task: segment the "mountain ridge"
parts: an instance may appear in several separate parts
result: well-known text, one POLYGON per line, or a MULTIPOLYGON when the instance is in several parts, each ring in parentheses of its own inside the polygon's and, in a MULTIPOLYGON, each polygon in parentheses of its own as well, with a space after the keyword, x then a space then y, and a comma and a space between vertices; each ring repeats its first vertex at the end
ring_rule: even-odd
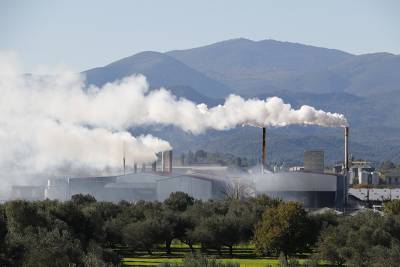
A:
MULTIPOLYGON (((149 51, 136 54, 111 63, 105 66, 84 72, 88 77, 88 82, 111 82, 118 78, 135 73, 142 73, 148 77, 151 88, 165 87, 178 97, 184 97, 195 102, 204 102, 211 106, 222 103, 224 97, 232 92, 247 97, 266 97, 275 95, 281 97, 295 107, 305 104, 329 111, 343 113, 349 120, 351 126, 353 154, 357 157, 364 157, 372 160, 389 159, 400 161, 400 153, 395 152, 400 149, 396 144, 400 143, 400 105, 395 104, 400 102, 400 56, 384 52, 356 55, 334 49, 329 49, 293 43, 270 40, 253 41, 248 39, 241 38, 216 43, 196 48, 181 50, 174 50, 164 53, 149 51)), ((218 151, 222 149, 236 153, 250 155, 249 143, 243 142, 254 131, 238 129, 227 132, 209 132, 204 135, 192 136, 170 127, 157 127, 146 129, 146 131, 169 141, 179 151, 202 147, 218 151)), ((330 149, 340 156, 336 145, 330 141, 331 136, 329 130, 309 127, 305 128, 288 127, 278 133, 288 136, 278 139, 282 148, 275 152, 276 159, 298 160, 301 151, 307 149, 309 145, 330 149), (291 157, 290 149, 296 149, 291 157)), ((252 150, 258 146, 252 142, 252 150)))
POLYGON ((188 85, 192 87, 197 91, 209 97, 223 97, 231 92, 230 88, 219 82, 214 80, 184 64, 162 53, 151 51, 146 51, 113 62, 102 67, 90 69, 82 73, 86 76, 87 83, 101 86, 108 82, 112 82, 121 78, 135 74, 142 74, 146 76, 151 87, 155 88, 182 85, 188 85))

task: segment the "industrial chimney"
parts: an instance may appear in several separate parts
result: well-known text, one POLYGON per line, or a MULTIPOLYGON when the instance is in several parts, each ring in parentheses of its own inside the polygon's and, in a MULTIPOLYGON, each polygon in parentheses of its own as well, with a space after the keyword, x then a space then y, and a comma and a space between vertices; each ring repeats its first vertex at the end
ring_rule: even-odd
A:
POLYGON ((347 174, 349 170, 349 127, 345 126, 347 127, 344 127, 344 137, 345 145, 344 150, 345 155, 344 164, 344 172, 347 174))
POLYGON ((142 163, 142 167, 141 168, 143 174, 146 170, 146 166, 145 163, 142 163))
POLYGON ((262 129, 262 172, 264 172, 264 170, 266 167, 266 129, 264 126, 262 129))
POLYGON ((168 170, 170 174, 172 173, 172 169, 173 163, 172 165, 173 157, 173 151, 171 150, 169 151, 168 152, 168 160, 169 158, 168 170))
POLYGON ((126 175, 126 154, 125 145, 125 141, 123 144, 123 175, 126 175))
POLYGON ((166 169, 166 151, 162 151, 161 154, 161 172, 164 173, 166 169))
POLYGON ((127 174, 126 173, 126 164, 125 155, 123 158, 123 175, 127 174))
POLYGON ((172 164, 173 154, 172 150, 168 150, 170 151, 163 151, 161 155, 161 172, 164 173, 172 173, 172 164))

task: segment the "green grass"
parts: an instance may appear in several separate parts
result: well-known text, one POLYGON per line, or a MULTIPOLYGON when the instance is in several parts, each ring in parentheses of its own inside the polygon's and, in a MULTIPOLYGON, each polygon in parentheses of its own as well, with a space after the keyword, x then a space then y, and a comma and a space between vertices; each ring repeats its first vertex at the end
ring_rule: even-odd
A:
MULTIPOLYGON (((149 255, 144 252, 138 252, 133 256, 128 253, 125 253, 126 256, 123 261, 124 266, 156 266, 162 263, 181 263, 186 253, 191 253, 187 245, 179 243, 172 244, 172 256, 167 256, 164 251, 162 246, 153 252, 153 255, 149 255)), ((272 265, 274 266, 278 264, 278 259, 276 258, 257 257, 253 252, 254 246, 252 245, 242 245, 234 247, 233 256, 230 256, 227 249, 222 250, 222 254, 218 255, 216 251, 211 250, 206 252, 208 256, 215 257, 223 262, 232 262, 239 263, 241 267, 264 267, 267 265, 272 265)), ((301 256, 300 263, 304 262, 304 257, 301 256)), ((195 246, 196 251, 199 251, 199 246, 195 246)))

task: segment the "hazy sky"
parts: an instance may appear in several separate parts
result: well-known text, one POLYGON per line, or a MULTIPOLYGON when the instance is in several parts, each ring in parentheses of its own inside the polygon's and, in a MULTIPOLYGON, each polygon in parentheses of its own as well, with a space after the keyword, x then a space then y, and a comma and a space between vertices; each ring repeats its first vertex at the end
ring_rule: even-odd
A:
POLYGON ((343 0, 287 1, 248 1, 220 0, 200 1, 174 0, 102 1, 98 0, 68 1, 37 0, 37 1, 0 0, 0 50, 12 50, 17 52, 25 62, 25 71, 30 71, 39 65, 52 65, 63 64, 80 71, 93 67, 101 66, 123 57, 145 50, 165 51, 200 46, 223 40, 241 37, 257 40, 270 39, 295 42, 343 50, 357 54, 384 51, 400 54, 400 0, 354 1, 343 0))

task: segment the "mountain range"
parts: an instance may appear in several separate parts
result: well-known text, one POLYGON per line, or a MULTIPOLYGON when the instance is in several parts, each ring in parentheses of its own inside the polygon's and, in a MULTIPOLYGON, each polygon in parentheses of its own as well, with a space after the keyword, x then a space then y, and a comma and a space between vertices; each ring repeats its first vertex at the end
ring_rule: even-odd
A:
MULTIPOLYGON (((142 52, 111 63, 105 66, 88 70, 84 72, 88 84, 102 85, 129 75, 140 73, 146 76, 152 88, 166 87, 179 97, 184 97, 198 103, 205 103, 212 106, 221 103, 226 96, 233 93, 248 97, 264 98, 270 96, 279 96, 296 107, 306 104, 329 111, 343 113, 349 120, 351 127, 351 151, 354 157, 377 161, 386 160, 400 161, 400 82, 400 56, 388 53, 379 53, 356 55, 342 51, 294 43, 266 40, 256 41, 240 38, 191 49, 170 51, 165 53, 153 52, 142 52)), ((149 132, 171 142, 177 152, 199 149, 233 153, 239 156, 254 158, 259 157, 260 145, 259 131, 248 127, 235 129, 224 132, 209 131, 205 134, 194 136, 172 127, 151 126, 151 127, 131 129, 133 133, 149 132)), ((328 163, 342 159, 342 133, 340 129, 327 129, 316 127, 306 127, 293 126, 268 129, 269 143, 268 157, 271 161, 301 163, 304 149, 324 148, 328 163)))

